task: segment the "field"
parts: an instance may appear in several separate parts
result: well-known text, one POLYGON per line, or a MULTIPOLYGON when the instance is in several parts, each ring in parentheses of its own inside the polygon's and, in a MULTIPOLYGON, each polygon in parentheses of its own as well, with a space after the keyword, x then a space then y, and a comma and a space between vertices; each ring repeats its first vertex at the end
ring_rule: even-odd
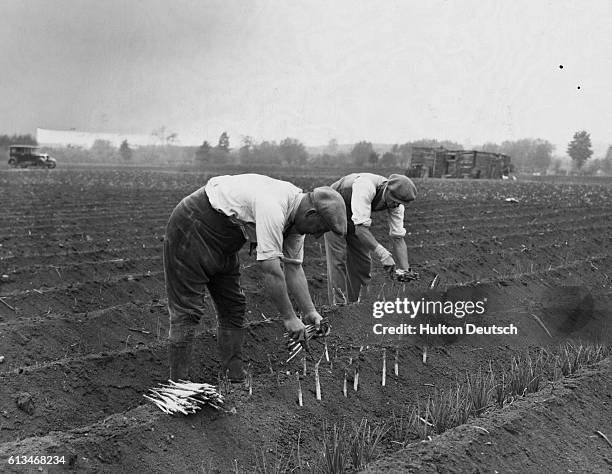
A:
MULTIPOLYGON (((324 422, 348 427, 364 418, 373 423, 389 422, 408 407, 421 405, 437 392, 449 389, 484 366, 505 371, 513 356, 533 355, 568 339, 609 344, 612 283, 612 187, 609 183, 589 184, 448 180, 416 180, 420 196, 406 212, 408 255, 421 280, 407 284, 390 283, 380 268, 374 267, 370 301, 337 309, 327 309, 325 256, 320 242, 307 237, 304 267, 314 299, 331 321, 332 331, 328 341, 329 363, 324 357, 320 366, 322 400, 316 400, 312 361, 303 376, 301 358, 287 363, 281 324, 264 293, 255 259, 242 249, 243 285, 248 301, 249 334, 245 348, 253 375, 252 395, 236 386, 227 394, 228 414, 207 409, 188 417, 168 417, 142 398, 148 389, 167 378, 167 319, 161 251, 167 217, 181 198, 204 184, 209 175, 203 172, 150 169, 53 169, 0 171, 0 274, 0 470, 35 471, 39 466, 7 465, 10 456, 64 455, 66 465, 39 467, 45 471, 62 470, 116 472, 273 472, 274 463, 309 468, 320 462, 324 422), (396 340, 372 337, 372 301, 407 297, 416 300, 429 294, 436 275, 436 292, 452 291, 464 298, 488 298, 484 322, 517 325, 519 336, 445 338, 420 336, 396 340), (380 385, 383 348, 387 356, 387 384, 380 385), (304 392, 304 407, 298 407, 296 371, 304 392), (346 370, 351 388, 345 398, 341 391, 346 370), (356 366, 361 377, 358 392, 352 389, 356 366), (392 363, 397 352, 399 375, 393 374, 392 363)), ((391 429, 380 443, 381 458, 369 467, 371 472, 407 471, 552 472, 563 470, 606 472, 612 464, 612 449, 595 430, 612 437, 609 358, 584 373, 546 385, 537 395, 530 395, 429 440, 412 444, 392 439, 391 429)), ((218 382, 214 313, 210 300, 210 318, 200 326, 196 361, 199 380, 218 382)), ((340 177, 302 177, 287 171, 281 176, 307 190, 340 177)), ((386 243, 384 218, 377 218, 373 227, 376 236, 386 243)), ((312 344, 317 357, 324 352, 321 344, 312 344)))

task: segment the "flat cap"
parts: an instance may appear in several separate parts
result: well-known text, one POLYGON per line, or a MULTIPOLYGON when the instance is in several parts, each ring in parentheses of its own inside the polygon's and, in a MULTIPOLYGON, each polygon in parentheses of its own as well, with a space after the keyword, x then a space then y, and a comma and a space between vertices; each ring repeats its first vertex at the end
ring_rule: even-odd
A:
POLYGON ((339 193, 328 186, 316 187, 312 192, 312 202, 317 212, 321 217, 324 222, 329 228, 329 230, 339 235, 346 235, 347 231, 347 220, 345 202, 339 193))
POLYGON ((409 177, 397 174, 391 174, 388 179, 387 184, 387 189, 390 195, 394 200, 403 204, 407 204, 415 199, 417 195, 417 190, 415 185, 409 177))

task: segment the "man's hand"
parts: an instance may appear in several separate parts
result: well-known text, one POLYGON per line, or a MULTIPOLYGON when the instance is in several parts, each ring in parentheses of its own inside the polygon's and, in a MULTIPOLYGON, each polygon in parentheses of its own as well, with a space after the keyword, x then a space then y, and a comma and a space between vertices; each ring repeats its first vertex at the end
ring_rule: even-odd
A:
POLYGON ((321 315, 315 310, 313 310, 305 315, 303 319, 305 323, 314 325, 316 329, 316 337, 323 336, 327 336, 330 332, 331 326, 327 323, 321 324, 323 319, 321 315))
POLYGON ((393 275, 395 268, 395 262, 393 258, 391 253, 385 248, 379 244, 373 251, 375 257, 379 259, 385 270, 385 271, 391 275, 393 275))
POLYGON ((305 325, 300 319, 295 316, 292 317, 284 321, 284 325, 289 337, 296 341, 306 343, 305 325))
POLYGON ((320 328, 320 323, 323 318, 322 317, 316 310, 313 310, 304 315, 303 320, 305 324, 312 324, 316 326, 317 332, 320 328))
POLYGON ((387 257, 382 259, 381 262, 385 271, 392 276, 393 276, 396 267, 395 262, 390 253, 387 257))

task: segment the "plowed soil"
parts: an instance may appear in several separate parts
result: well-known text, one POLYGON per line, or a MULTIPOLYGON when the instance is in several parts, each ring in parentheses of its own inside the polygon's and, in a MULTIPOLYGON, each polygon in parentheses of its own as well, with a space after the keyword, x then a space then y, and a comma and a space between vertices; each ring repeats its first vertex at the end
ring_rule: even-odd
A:
MULTIPOLYGON (((418 180, 419 198, 406 211, 407 242, 411 261, 421 280, 404 284, 392 283, 376 265, 368 301, 336 309, 326 308, 326 258, 320 242, 307 236, 304 266, 314 300, 331 322, 333 330, 328 340, 329 361, 321 361, 322 401, 315 400, 312 360, 303 376, 301 358, 286 362, 282 325, 264 293, 256 261, 242 250, 243 287, 248 299, 249 336, 245 348, 254 375, 253 394, 235 386, 227 396, 227 413, 207 409, 188 417, 168 417, 147 402, 142 394, 167 378, 167 321, 161 252, 167 218, 180 199, 205 183, 211 174, 140 169, 76 169, 0 171, 0 277, 0 471, 159 472, 254 472, 263 453, 289 457, 299 444, 301 462, 312 466, 320 456, 322 424, 385 420, 404 407, 427 399, 432 390, 447 387, 481 366, 506 366, 512 355, 547 347, 569 338, 610 343, 612 290, 612 187, 605 184, 571 184, 454 180, 418 180), (479 324, 516 324, 519 336, 407 337, 399 340, 372 335, 372 305, 373 301, 428 297, 433 291, 467 299, 487 298, 487 309, 479 324), (9 456, 38 456, 63 455, 66 463, 58 466, 8 465, 9 456), (387 385, 380 386, 383 348, 389 356, 398 352, 399 376, 394 375, 388 363, 387 385), (360 369, 360 390, 341 394, 345 368, 351 383, 356 364, 360 369), (296 372, 300 373, 305 406, 297 406, 296 372), (18 396, 31 400, 29 411, 17 406, 18 396), (427 365, 422 363, 423 348, 429 347, 427 365)), ((396 454, 392 442, 384 446, 384 458, 369 468, 374 472, 427 468, 430 472, 558 472, 561 453, 587 453, 566 467, 587 472, 604 472, 612 457, 612 448, 593 429, 612 437, 609 362, 573 382, 561 382, 557 391, 549 391, 474 423, 490 431, 486 439, 463 426, 396 454), (528 454, 530 442, 552 454, 547 458, 528 454), (549 429, 555 435, 544 443, 549 429)), ((216 353, 214 309, 208 298, 210 313, 199 329, 195 367, 199 381, 217 382, 218 361, 216 353)), ((281 176, 306 190, 332 182, 338 177, 300 177, 287 172, 281 176)), ((374 218, 373 233, 388 244, 384 217, 374 218)), ((325 352, 319 342, 311 349, 317 358, 325 352)))

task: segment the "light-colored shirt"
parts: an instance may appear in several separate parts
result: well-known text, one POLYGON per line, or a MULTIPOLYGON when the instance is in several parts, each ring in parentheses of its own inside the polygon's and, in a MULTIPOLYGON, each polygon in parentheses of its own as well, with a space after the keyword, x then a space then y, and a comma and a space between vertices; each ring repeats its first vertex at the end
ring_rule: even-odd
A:
POLYGON ((298 206, 305 195, 301 189, 287 182, 256 174, 244 174, 212 177, 205 186, 206 193, 213 208, 229 217, 235 222, 240 225, 247 240, 257 243, 257 260, 266 260, 278 258, 287 263, 301 264, 303 257, 304 235, 299 234, 290 228, 293 223, 298 206))
MULTIPOLYGON (((371 218, 372 202, 376 194, 376 188, 388 180, 382 176, 370 173, 359 173, 355 178, 352 185, 351 207, 352 213, 352 220, 355 225, 363 225, 370 228, 372 222, 371 218)), ((389 235, 392 237, 404 237, 406 233, 404 226, 404 206, 400 204, 399 206, 387 209, 389 224, 389 235)))

